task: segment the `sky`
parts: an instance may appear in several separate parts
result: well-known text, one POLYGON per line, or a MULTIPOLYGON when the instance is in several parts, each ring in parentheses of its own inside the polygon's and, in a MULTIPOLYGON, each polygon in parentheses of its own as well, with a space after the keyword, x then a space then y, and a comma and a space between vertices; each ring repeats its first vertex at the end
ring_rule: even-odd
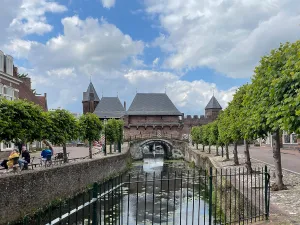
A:
POLYGON ((99 96, 119 96, 121 102, 126 101, 130 105, 136 93, 166 92, 180 111, 192 115, 203 115, 205 106, 214 94, 224 109, 238 87, 251 81, 251 77, 262 56, 267 54, 283 42, 293 42, 299 39, 300 7, 296 0, 167 0, 22 0, 1 0, 0 16, 0 50, 14 57, 14 63, 18 68, 20 73, 27 73, 32 79, 32 86, 40 94, 47 93, 48 109, 61 107, 77 113, 82 113, 82 96, 91 79, 99 96))

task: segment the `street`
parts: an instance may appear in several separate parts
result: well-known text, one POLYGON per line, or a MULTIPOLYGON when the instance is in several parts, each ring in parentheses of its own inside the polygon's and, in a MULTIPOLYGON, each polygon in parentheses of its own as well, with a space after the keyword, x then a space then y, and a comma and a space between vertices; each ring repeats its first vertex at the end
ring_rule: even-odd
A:
MULTIPOLYGON (((282 167, 285 169, 295 172, 300 173, 300 154, 298 151, 294 150, 282 150, 281 155, 282 163, 282 167)), ((265 162, 269 164, 274 165, 273 155, 272 151, 270 147, 255 147, 251 146, 250 149, 250 156, 252 159, 256 159, 265 162)), ((244 148, 244 146, 238 146, 238 150, 239 154, 243 154, 244 148)), ((232 148, 231 146, 230 151, 232 148)))

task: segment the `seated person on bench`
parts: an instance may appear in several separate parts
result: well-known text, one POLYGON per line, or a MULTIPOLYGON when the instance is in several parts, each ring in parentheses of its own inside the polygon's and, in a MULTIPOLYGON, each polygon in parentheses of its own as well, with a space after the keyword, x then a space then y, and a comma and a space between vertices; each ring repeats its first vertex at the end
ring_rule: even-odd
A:
POLYGON ((8 158, 7 166, 10 170, 11 167, 12 169, 14 165, 18 164, 19 155, 18 150, 14 149, 11 153, 8 158))
POLYGON ((41 158, 42 156, 41 160, 42 160, 41 162, 45 161, 43 162, 50 161, 52 156, 52 152, 47 145, 46 147, 41 153, 41 158))
POLYGON ((24 169, 28 169, 28 165, 30 162, 30 153, 27 151, 25 146, 22 146, 22 159, 18 159, 20 160, 18 162, 21 170, 24 169))

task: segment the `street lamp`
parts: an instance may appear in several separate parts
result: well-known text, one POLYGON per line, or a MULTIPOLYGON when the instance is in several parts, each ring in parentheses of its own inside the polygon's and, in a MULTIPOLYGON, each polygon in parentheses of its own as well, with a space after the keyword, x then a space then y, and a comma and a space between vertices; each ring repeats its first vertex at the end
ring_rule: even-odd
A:
POLYGON ((106 152, 106 128, 107 120, 105 115, 104 124, 104 130, 105 134, 104 147, 103 151, 104 149, 104 153, 105 157, 107 153, 106 152))

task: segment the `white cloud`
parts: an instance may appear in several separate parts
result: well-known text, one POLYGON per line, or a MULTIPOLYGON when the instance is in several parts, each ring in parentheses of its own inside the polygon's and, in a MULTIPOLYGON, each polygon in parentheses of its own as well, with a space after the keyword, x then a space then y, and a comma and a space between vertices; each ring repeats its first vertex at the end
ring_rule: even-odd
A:
POLYGON ((114 7, 116 0, 101 0, 102 2, 103 7, 105 8, 109 8, 114 7))
POLYGON ((10 24, 9 29, 14 32, 20 33, 22 35, 33 34, 37 34, 41 35, 45 33, 49 32, 53 29, 52 25, 48 24, 45 14, 48 13, 60 13, 66 11, 67 9, 66 7, 55 2, 44 0, 23 0, 22 4, 18 9, 16 18, 13 19, 10 24))
POLYGON ((160 58, 158 57, 154 59, 152 65, 154 67, 156 67, 158 64, 160 60, 160 58))
POLYGON ((263 55, 267 54, 272 48, 278 47, 280 42, 290 41, 294 41, 299 38, 300 5, 293 0, 268 0, 264 1, 258 0, 217 0, 213 1, 209 0, 201 0, 197 1, 191 0, 182 1, 164 0, 145 0, 146 7, 146 11, 151 15, 157 16, 162 28, 162 34, 152 43, 161 47, 169 56, 165 62, 165 66, 174 69, 191 69, 198 67, 206 66, 214 69, 219 72, 232 77, 250 77, 255 66, 263 55))
POLYGON ((47 75, 51 77, 52 80, 55 77, 65 79, 69 79, 70 77, 75 78, 76 76, 74 69, 75 68, 59 68, 61 69, 56 69, 47 71, 47 75))
POLYGON ((238 87, 233 87, 227 90, 221 90, 217 89, 215 84, 206 82, 202 80, 196 80, 191 82, 187 81, 180 80, 181 77, 169 72, 165 72, 145 70, 133 70, 124 75, 128 82, 128 86, 133 90, 137 89, 138 92, 164 92, 166 91, 168 95, 174 103, 182 112, 189 113, 204 113, 204 109, 207 104, 212 96, 212 90, 215 89, 214 94, 223 108, 227 107, 228 102, 230 101, 237 88, 238 87))

